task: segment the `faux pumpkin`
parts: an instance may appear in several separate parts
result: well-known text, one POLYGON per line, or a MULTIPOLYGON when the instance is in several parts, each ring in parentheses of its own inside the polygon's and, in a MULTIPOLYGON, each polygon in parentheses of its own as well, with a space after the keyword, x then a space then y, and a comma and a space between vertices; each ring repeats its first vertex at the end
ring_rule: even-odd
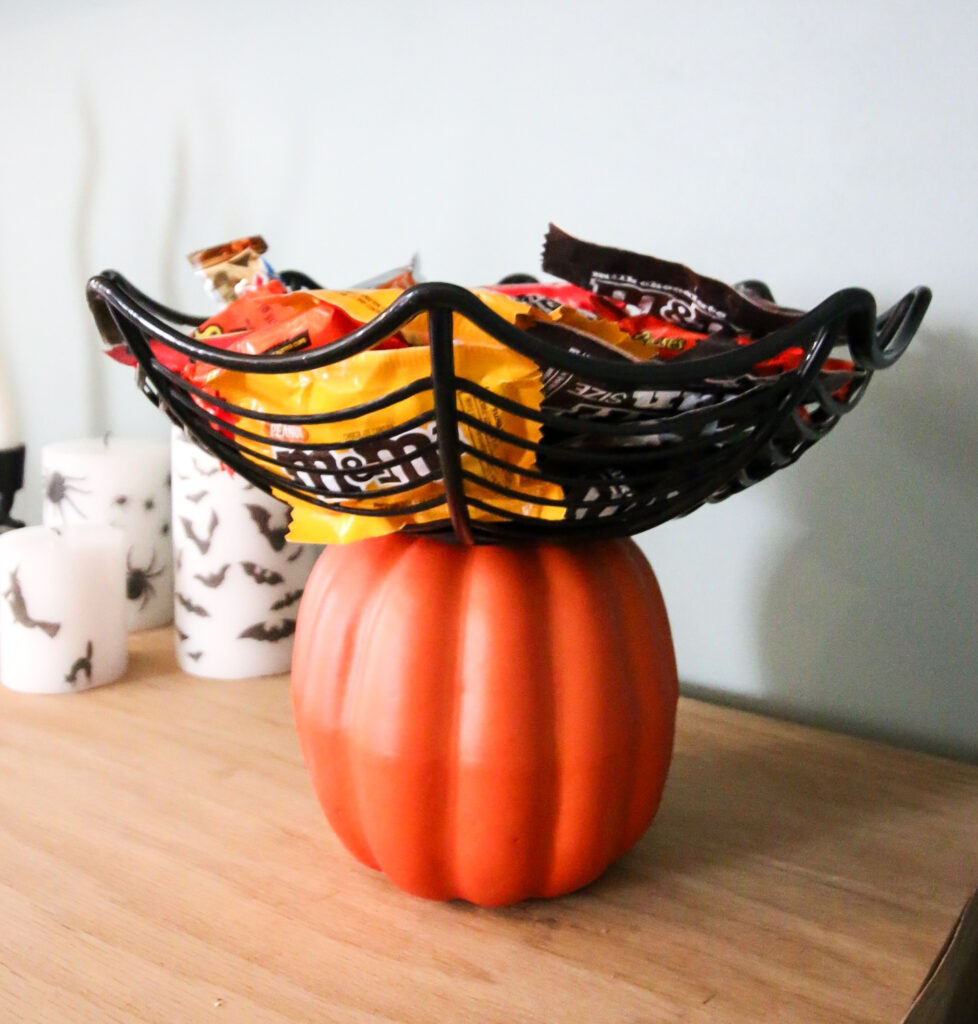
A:
POLYGON ((415 536, 395 534, 324 550, 309 579, 298 617, 292 671, 293 706, 301 747, 319 800, 338 837, 359 860, 386 873, 396 885, 419 896, 495 905, 569 892, 590 882, 641 838, 657 810, 671 756, 677 695, 676 668, 666 612, 652 569, 631 540, 508 546, 466 547, 415 536))

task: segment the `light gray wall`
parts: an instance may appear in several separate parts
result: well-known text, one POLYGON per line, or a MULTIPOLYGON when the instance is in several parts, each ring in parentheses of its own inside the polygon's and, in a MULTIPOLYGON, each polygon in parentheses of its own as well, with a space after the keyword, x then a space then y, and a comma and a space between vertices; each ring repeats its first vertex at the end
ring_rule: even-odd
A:
MULTIPOLYGON (((163 420, 137 394, 130 374, 100 357, 81 293, 88 274, 115 265, 151 294, 188 309, 208 308, 182 257, 189 249, 253 231, 265 233, 275 263, 300 267, 341 286, 421 252, 425 276, 481 284, 513 270, 536 270, 542 233, 549 218, 585 237, 678 259, 721 278, 764 277, 785 302, 809 306, 843 285, 866 285, 887 305, 915 283, 930 283, 936 295, 925 329, 904 361, 874 382, 861 408, 803 462, 753 491, 642 537, 671 605, 682 676, 701 691, 936 749, 978 754, 975 434, 978 307, 974 247, 978 231, 978 28, 975 5, 966 2, 730 3, 278 3, 49 3, 0 3, 0 339, 33 453, 42 442, 99 431, 165 436, 163 420)), ((38 512, 38 477, 34 461, 22 513, 38 512)))

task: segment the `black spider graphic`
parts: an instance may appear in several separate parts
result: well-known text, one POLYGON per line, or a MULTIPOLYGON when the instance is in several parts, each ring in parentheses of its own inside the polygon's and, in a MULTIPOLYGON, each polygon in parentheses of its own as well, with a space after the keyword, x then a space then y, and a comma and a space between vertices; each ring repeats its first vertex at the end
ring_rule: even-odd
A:
POLYGON ((161 575, 165 570, 165 565, 155 569, 156 554, 154 550, 149 565, 145 568, 141 568, 131 565, 131 549, 127 556, 127 598, 133 601, 140 600, 139 609, 142 610, 151 599, 156 596, 156 590, 152 580, 161 575))
POLYGON ((79 482, 83 482, 84 478, 75 476, 67 476, 57 471, 53 471, 44 481, 44 498, 57 509, 60 515, 64 518, 63 504, 68 505, 79 516, 86 518, 84 514, 71 498, 71 494, 88 494, 92 492, 77 485, 79 482))

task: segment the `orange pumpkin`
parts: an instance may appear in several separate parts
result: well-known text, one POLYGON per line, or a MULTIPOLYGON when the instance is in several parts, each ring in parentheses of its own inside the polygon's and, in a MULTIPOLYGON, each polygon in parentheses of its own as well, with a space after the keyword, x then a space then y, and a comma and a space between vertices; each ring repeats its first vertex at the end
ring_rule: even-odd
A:
POLYGON ((657 810, 671 755, 677 697, 676 668, 666 612, 653 572, 633 541, 466 547, 411 535, 395 534, 324 550, 310 577, 298 616, 292 672, 293 707, 301 746, 320 804, 341 840, 360 861, 387 874, 396 885, 419 896, 495 905, 569 892, 590 882, 641 838, 657 810))

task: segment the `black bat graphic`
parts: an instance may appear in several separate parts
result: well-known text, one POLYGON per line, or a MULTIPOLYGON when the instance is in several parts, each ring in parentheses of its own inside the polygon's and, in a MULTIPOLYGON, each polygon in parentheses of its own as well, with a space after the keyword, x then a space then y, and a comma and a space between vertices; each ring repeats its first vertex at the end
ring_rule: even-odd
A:
POLYGON ((184 633, 178 628, 176 628, 176 632, 181 642, 184 642, 189 639, 189 634, 184 633))
POLYGON ((84 673, 89 683, 91 682, 93 649, 93 645, 90 639, 87 643, 85 656, 77 659, 73 664, 65 678, 66 682, 73 686, 75 685, 79 674, 84 673))
POLYGON ((293 635, 296 627, 296 619, 283 619, 280 624, 274 623, 270 624, 262 622, 254 624, 240 633, 238 638, 249 638, 264 642, 275 642, 293 635))
POLYGON ((185 495, 187 500, 195 504, 200 502, 209 492, 205 489, 204 489, 194 494, 189 494, 185 495))
POLYGON ((208 529, 208 533, 206 537, 198 537, 192 523, 188 518, 184 517, 180 519, 182 525, 187 539, 193 542, 201 554, 207 554, 210 549, 219 520, 216 511, 212 510, 208 529))
POLYGON ((276 611, 285 609, 300 600, 303 594, 303 590, 299 589, 294 591, 290 592, 280 599, 276 601, 271 605, 270 610, 276 611))
POLYGON ((205 586, 209 588, 215 588, 221 585, 224 581, 227 572, 230 567, 230 563, 223 566, 220 570, 206 576, 201 574, 194 574, 194 578, 198 580, 205 586))
POLYGON ((192 459, 193 466, 197 473, 203 476, 208 477, 214 475, 219 471, 220 467, 213 467, 209 469, 201 469, 196 460, 197 459, 192 459))
POLYGON ((39 628, 50 637, 56 636, 62 624, 34 619, 27 610, 24 597, 18 576, 19 567, 11 572, 9 588, 4 594, 10 606, 15 622, 27 628, 39 628))
POLYGON ((204 652, 202 651, 198 651, 194 652, 187 652, 186 655, 189 658, 196 661, 201 657, 204 652))
POLYGON ((284 577, 277 571, 265 569, 250 561, 244 561, 240 563, 246 574, 260 584, 276 585, 284 582, 284 577))
POLYGON ((249 512, 259 531, 269 543, 274 551, 279 552, 284 548, 288 531, 288 523, 283 527, 270 527, 271 513, 261 505, 247 504, 245 506, 249 512))
POLYGON ((204 608, 196 604, 191 600, 179 592, 175 592, 175 598, 189 613, 203 617, 210 617, 210 613, 204 608))

